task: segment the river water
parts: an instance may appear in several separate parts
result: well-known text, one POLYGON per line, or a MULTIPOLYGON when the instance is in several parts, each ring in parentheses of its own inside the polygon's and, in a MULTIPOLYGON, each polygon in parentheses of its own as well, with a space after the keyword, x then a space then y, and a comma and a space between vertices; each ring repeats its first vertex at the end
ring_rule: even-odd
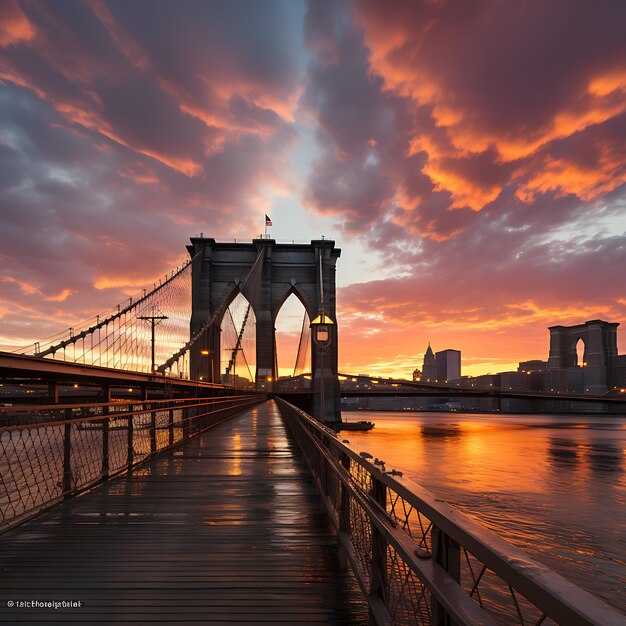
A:
POLYGON ((361 411, 343 413, 346 420, 367 419, 375 422, 375 428, 368 432, 343 432, 358 451, 367 451, 385 461, 387 469, 395 468, 565 577, 626 613, 626 416, 518 415, 361 411))

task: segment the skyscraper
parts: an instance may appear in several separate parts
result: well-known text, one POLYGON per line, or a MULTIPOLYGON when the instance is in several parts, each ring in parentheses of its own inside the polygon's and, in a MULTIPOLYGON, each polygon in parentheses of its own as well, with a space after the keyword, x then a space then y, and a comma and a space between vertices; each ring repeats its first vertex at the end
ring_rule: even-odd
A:
POLYGON ((459 379, 461 375, 461 352, 457 350, 448 349, 436 353, 436 379, 442 382, 459 379))
POLYGON ((429 341, 428 347, 424 355, 424 359, 423 363, 421 380, 430 381, 435 381, 437 377, 436 359, 432 349, 429 341))

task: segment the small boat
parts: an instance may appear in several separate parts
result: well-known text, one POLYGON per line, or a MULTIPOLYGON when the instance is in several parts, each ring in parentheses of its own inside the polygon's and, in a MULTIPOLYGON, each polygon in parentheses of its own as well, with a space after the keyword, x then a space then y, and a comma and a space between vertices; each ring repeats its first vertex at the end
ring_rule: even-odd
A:
POLYGON ((375 424, 369 421, 360 421, 352 422, 342 421, 338 426, 337 430, 346 431, 367 431, 373 429, 375 424))

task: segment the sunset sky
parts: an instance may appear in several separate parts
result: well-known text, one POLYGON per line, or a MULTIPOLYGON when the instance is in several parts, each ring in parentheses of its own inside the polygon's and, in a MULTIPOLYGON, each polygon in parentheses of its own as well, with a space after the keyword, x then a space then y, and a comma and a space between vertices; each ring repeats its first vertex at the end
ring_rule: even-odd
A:
MULTIPOLYGON (((46 2, 3 0, 0 4, 0 348, 7 349, 45 337, 108 308, 164 274, 184 258, 188 238, 201 232, 218 239, 251 238, 262 232, 265 212, 273 218, 272 236, 279 240, 335 239, 343 253, 337 265, 341 371, 410 376, 430 340, 434 349, 462 349, 465 375, 516 369, 518 360, 548 357, 548 325, 578 323, 594 318, 626 323, 626 3, 607 0, 366 1, 140 1, 46 2)), ((620 352, 626 352, 626 328, 621 328, 620 352)))

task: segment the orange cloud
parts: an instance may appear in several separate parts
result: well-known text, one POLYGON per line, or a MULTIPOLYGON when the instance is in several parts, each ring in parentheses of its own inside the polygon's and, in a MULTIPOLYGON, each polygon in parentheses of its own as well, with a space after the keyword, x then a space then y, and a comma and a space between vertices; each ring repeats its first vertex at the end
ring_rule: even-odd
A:
POLYGON ((104 126, 92 129, 107 137, 113 141, 138 153, 150 157, 171 168, 189 177, 197 176, 202 170, 202 165, 191 159, 172 157, 160 152, 143 149, 134 145, 104 126))
MULTIPOLYGON (((527 53, 523 50, 513 54, 505 39, 490 38, 489 32, 500 27, 512 37, 521 38, 527 26, 550 8, 536 8, 523 17, 523 25, 512 22, 508 11, 493 7, 463 11, 446 3, 394 3, 385 11, 373 1, 356 5, 357 22, 363 27, 371 72, 382 79, 385 91, 413 103, 414 110, 428 109, 433 128, 429 130, 423 123, 416 125, 407 138, 409 156, 425 151, 429 157, 422 170, 433 182, 435 190, 451 193, 451 208, 466 206, 478 212, 497 197, 506 182, 517 182, 523 173, 530 176, 517 196, 528 200, 540 192, 555 191, 560 195, 574 193, 582 200, 591 200, 612 191, 626 180, 620 168, 624 156, 604 153, 599 166, 584 169, 553 157, 546 162, 542 154, 551 144, 612 120, 626 112, 626 69, 617 52, 603 64, 611 69, 598 70, 603 65, 589 63, 574 79, 570 67, 567 76, 554 76, 554 85, 564 84, 563 90, 556 89, 551 100, 542 107, 539 92, 533 92, 533 81, 539 76, 538 85, 544 84, 541 72, 516 65, 527 53), (485 185, 450 169, 444 159, 464 160, 489 149, 495 150, 495 164, 510 164, 526 159, 526 166, 510 168, 507 180, 485 185), (455 50, 461 50, 466 37, 477 38, 476 47, 451 68, 455 50), (511 69, 498 62, 486 61, 485 53, 492 57, 500 52, 486 46, 502 46, 502 53, 511 57, 511 69), (489 96, 481 93, 481 84, 472 85, 456 66, 463 67, 487 87, 489 96), (513 86, 524 100, 519 105, 504 95, 513 86), (530 103, 535 119, 521 113, 530 103), (494 123, 487 110, 495 111, 499 119, 494 123), (519 85, 526 85, 529 95, 524 94, 519 85), (434 139, 434 130, 439 134, 439 140, 434 139), (501 109, 494 108, 501 101, 501 109)), ((421 199, 399 195, 402 206, 419 213, 421 199)), ((430 229, 423 226, 415 231, 422 236, 432 237, 430 229)), ((558 62, 544 70, 546 74, 559 68, 558 62)), ((545 32, 546 40, 559 34, 545 32)), ((537 59, 529 53, 528 60, 535 63, 537 59)), ((574 45, 571 40, 562 45, 574 45)))
POLYGON ((55 294, 45 297, 46 301, 58 302, 62 302, 66 301, 68 297, 76 293, 77 291, 67 288, 59 292, 60 293, 55 294))
MULTIPOLYGON (((437 243, 441 243, 450 239, 462 232, 463 228, 456 228, 444 233, 439 230, 435 220, 420 221, 416 221, 413 215, 409 211, 402 213, 395 213, 390 220, 395 224, 405 229, 409 232, 420 237, 428 238, 437 243)), ((419 209, 419 200, 411 200, 406 204, 403 203, 409 196, 400 192, 397 196, 401 207, 411 207, 411 202, 414 209, 419 209)))
POLYGON ((39 289, 33 285, 21 280, 17 279, 13 277, 4 277, 0 280, 5 283, 11 283, 16 284, 25 295, 33 295, 41 293, 39 289))
POLYGON ((104 25, 109 33, 111 39, 117 47, 131 62, 136 67, 144 69, 149 66, 149 60, 135 40, 116 22, 109 9, 103 0, 95 0, 90 3, 91 9, 104 25))
POLYGON ((556 159, 548 157, 544 160, 543 168, 535 170, 529 179, 522 183, 516 192, 517 196, 523 201, 528 203, 534 201, 538 194, 554 191, 558 198, 570 193, 577 195, 581 200, 590 200, 610 192, 626 182, 626 169, 621 159, 615 157, 610 149, 605 149, 602 154, 596 166, 592 169, 579 166, 564 159, 556 159))
POLYGON ((115 276, 111 275, 111 276, 102 275, 94 278, 93 285, 97 290, 101 290, 117 288, 124 289, 129 288, 138 289, 150 284, 150 279, 143 277, 115 276))
POLYGON ((36 37, 36 28, 28 19, 18 4, 17 0, 4 0, 0 5, 0 46, 5 47, 31 41, 36 37))
POLYGON ((449 209, 460 208, 464 206, 468 206, 475 211, 479 211, 488 203, 496 199, 502 188, 498 186, 484 187, 474 184, 470 181, 451 172, 446 170, 441 163, 435 160, 429 160, 423 168, 423 172, 429 176, 435 185, 435 190, 445 190, 450 191, 453 199, 453 203, 449 209))

